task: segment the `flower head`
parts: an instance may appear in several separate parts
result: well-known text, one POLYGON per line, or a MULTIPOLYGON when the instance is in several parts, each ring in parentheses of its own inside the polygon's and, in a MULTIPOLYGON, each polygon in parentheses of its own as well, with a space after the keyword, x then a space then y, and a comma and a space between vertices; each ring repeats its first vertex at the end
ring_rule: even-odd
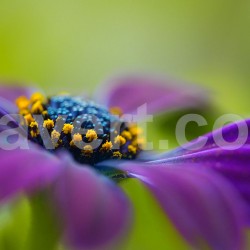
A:
MULTIPOLYGON (((101 106, 89 101, 85 101, 82 99, 67 95, 54 96, 47 99, 42 94, 36 93, 29 98, 24 99, 32 105, 26 106, 27 114, 20 113, 27 120, 28 128, 28 133, 29 139, 45 148, 46 148, 51 137, 54 146, 57 145, 54 150, 66 149, 72 155, 77 162, 94 165, 99 162, 113 158, 116 159, 135 159, 136 155, 140 152, 139 144, 137 144, 138 135, 134 133, 129 132, 133 130, 135 125, 127 123, 119 117, 111 114, 108 110, 101 106), (34 109, 34 101, 36 105, 39 102, 40 109, 34 109), (38 114, 40 119, 35 120, 38 114), (43 100, 42 104, 39 99, 43 100)), ((16 102, 19 103, 19 99, 24 97, 19 97, 16 102)))
MULTIPOLYGON (((99 100, 104 106, 79 98, 63 95, 53 96, 48 98, 37 92, 33 95, 28 89, 0 87, 1 94, 5 101, 0 104, 0 116, 5 122, 1 122, 0 132, 18 128, 22 133, 21 138, 25 138, 24 127, 28 128, 29 149, 4 150, 5 143, 1 144, 0 155, 1 159, 0 172, 0 201, 4 201, 21 191, 30 195, 49 186, 51 187, 50 197, 59 211, 57 215, 63 223, 63 238, 66 244, 80 249, 85 248, 100 247, 122 235, 130 224, 132 211, 130 202, 114 180, 133 178, 140 180, 154 195, 167 215, 184 238, 195 248, 200 248, 204 244, 213 249, 244 249, 243 231, 248 222, 244 213, 248 211, 250 192, 249 183, 249 137, 243 146, 230 151, 216 146, 211 133, 207 135, 208 141, 201 149, 191 152, 182 148, 160 155, 150 155, 145 158, 140 158, 140 128, 122 118, 122 113, 134 113, 137 107, 146 102, 151 113, 162 112, 167 109, 193 107, 204 102, 198 89, 159 84, 159 79, 135 76, 130 78, 118 79, 118 87, 114 86, 99 100), (25 122, 18 124, 12 115, 16 109, 25 122), (17 107, 13 106, 16 98, 17 107)), ((222 129, 223 134, 231 140, 236 135, 235 126, 231 125, 222 129)), ((5 133, 0 133, 0 137, 6 144, 5 133)), ((248 120, 246 128, 250 128, 248 120)))

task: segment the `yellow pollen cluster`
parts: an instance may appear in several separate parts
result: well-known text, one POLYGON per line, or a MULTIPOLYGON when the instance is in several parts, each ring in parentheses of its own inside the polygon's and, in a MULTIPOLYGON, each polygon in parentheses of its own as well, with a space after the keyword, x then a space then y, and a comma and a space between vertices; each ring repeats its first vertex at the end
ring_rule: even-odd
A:
POLYGON ((42 94, 37 92, 38 93, 34 93, 30 98, 24 97, 26 96, 21 96, 16 99, 16 104, 19 110, 19 113, 24 116, 30 114, 41 114, 46 115, 42 113, 44 112, 44 104, 46 103, 46 99, 45 98, 42 94))
POLYGON ((49 130, 53 128, 54 126, 54 121, 50 119, 48 119, 44 121, 43 126, 45 128, 49 129, 49 130))
POLYGON ((129 128, 129 132, 133 135, 131 136, 137 136, 141 134, 142 134, 142 129, 136 126, 133 126, 129 128))
POLYGON ((46 110, 45 109, 42 113, 42 114, 45 118, 48 114, 48 111, 46 110))
POLYGON ((30 101, 33 103, 38 102, 36 101, 44 102, 45 100, 44 94, 43 96, 41 93, 37 92, 35 93, 33 93, 30 98, 30 101))
POLYGON ((64 134, 71 134, 73 130, 73 125, 69 124, 64 124, 63 129, 62 130, 64 134))
POLYGON ((91 145, 88 145, 84 146, 84 147, 82 151, 85 156, 91 156, 92 152, 93 154, 93 149, 91 145))
POLYGON ((21 96, 16 99, 16 104, 20 111, 21 110, 27 110, 30 104, 30 103, 29 99, 24 96, 21 96))
POLYGON ((128 146, 128 151, 134 154, 136 154, 137 150, 135 146, 131 145, 128 146))
POLYGON ((40 132, 39 133, 38 127, 38 123, 36 121, 32 121, 29 126, 31 130, 30 132, 31 136, 32 138, 33 136, 33 138, 38 136, 40 132))
POLYGON ((53 130, 51 134, 51 139, 53 140, 61 138, 60 137, 60 133, 58 131, 54 130, 53 130))
POLYGON ((87 131, 86 136, 86 137, 88 140, 90 142, 97 139, 98 137, 96 131, 92 129, 91 129, 87 131))
POLYGON ((143 133, 142 129, 134 124, 129 127, 129 131, 132 136, 132 138, 131 145, 137 148, 137 149, 140 148, 138 149, 143 149, 145 145, 145 138, 143 137, 143 133))
POLYGON ((132 141, 132 145, 135 146, 140 145, 138 146, 143 147, 145 144, 145 139, 143 138, 136 138, 136 139, 132 141))
POLYGON ((76 145, 77 144, 82 141, 82 135, 78 133, 77 133, 75 134, 74 134, 70 143, 70 147, 71 145, 72 147, 76 145))
POLYGON ((31 137, 35 138, 36 137, 39 135, 38 131, 30 131, 30 133, 31 137))
POLYGON ((39 114, 43 112, 44 110, 42 103, 39 101, 38 101, 34 103, 31 108, 31 113, 39 114))
POLYGON ((74 142, 78 142, 82 141, 82 135, 78 133, 77 133, 73 135, 73 140, 74 142))
POLYGON ((130 132, 125 130, 125 132, 124 130, 121 134, 121 137, 122 135, 125 139, 130 140, 132 139, 132 136, 130 132))
POLYGON ((51 132, 51 139, 54 146, 57 147, 60 145, 60 139, 59 141, 60 135, 60 133, 58 131, 54 130, 51 132))
POLYGON ((116 136, 114 141, 115 143, 120 145, 121 146, 125 144, 126 143, 126 139, 122 136, 118 135, 119 136, 116 136))
POLYGON ((110 113, 114 115, 121 116, 123 113, 121 109, 122 108, 116 107, 111 107, 109 110, 110 113))
POLYGON ((106 141, 102 146, 102 148, 101 149, 105 151, 110 151, 111 150, 113 146, 112 142, 108 141, 106 141))
POLYGON ((28 114, 24 116, 24 119, 26 123, 26 125, 29 125, 32 121, 33 123, 34 119, 30 113, 28 113, 28 114))
POLYGON ((24 116, 30 113, 29 112, 29 111, 25 109, 21 110, 19 112, 20 115, 24 116))
POLYGON ((116 151, 114 152, 113 153, 113 158, 117 159, 121 159, 122 157, 122 153, 118 152, 120 151, 116 151))
POLYGON ((36 130, 38 129, 38 123, 35 121, 33 121, 33 123, 32 121, 30 125, 31 129, 36 130))

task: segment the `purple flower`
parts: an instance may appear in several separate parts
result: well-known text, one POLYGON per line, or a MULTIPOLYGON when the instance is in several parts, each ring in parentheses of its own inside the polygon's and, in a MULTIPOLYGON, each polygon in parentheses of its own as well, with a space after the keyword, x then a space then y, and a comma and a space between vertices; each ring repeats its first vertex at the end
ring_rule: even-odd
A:
MULTIPOLYGON (((24 96, 32 99, 22 99, 19 108, 29 126, 28 131, 30 149, 0 150, 0 201, 4 202, 21 192, 31 195, 40 190, 50 188, 49 194, 63 227, 63 237, 66 244, 79 248, 100 247, 104 244, 118 240, 126 231, 131 224, 132 216, 132 207, 128 199, 119 187, 117 180, 128 178, 137 178, 152 192, 161 205, 165 212, 185 239, 195 248, 207 245, 214 249, 244 249, 244 229, 248 226, 249 222, 250 181, 249 166, 250 154, 249 137, 244 145, 233 150, 217 146, 212 132, 206 136, 207 140, 202 148, 195 150, 187 150, 200 142, 195 141, 190 143, 186 149, 181 148, 159 155, 151 155, 144 160, 137 157, 140 152, 139 145, 134 143, 133 138, 127 133, 132 133, 127 125, 123 126, 115 139, 120 143, 118 148, 113 151, 109 135, 111 131, 105 118, 112 119, 116 122, 121 121, 114 117, 103 108, 92 103, 79 101, 71 97, 60 96, 52 97, 45 105, 38 96, 30 95, 35 91, 27 88, 0 86, 0 117, 8 116, 10 122, 6 124, 0 123, 0 141, 4 140, 5 132, 15 128, 15 122, 10 114, 16 113, 17 109, 14 104, 17 97, 24 96), (96 128, 85 122, 89 132, 83 137, 76 136, 69 139, 68 131, 77 125, 71 126, 74 118, 79 115, 86 115, 95 114, 104 128, 104 135, 100 138, 96 128), (41 140, 43 128, 47 129, 51 137, 56 138, 55 148, 65 150, 44 150, 45 142, 41 140), (32 114, 42 114, 46 119, 41 128, 30 117, 26 117, 27 105, 33 110, 32 114), (62 114, 72 115, 64 121, 68 124, 61 134, 57 134, 55 123, 62 114), (77 146, 77 142, 91 142, 101 138, 101 145, 96 149, 88 147, 80 150, 77 146), (125 159, 120 162, 117 158, 125 159)), ((112 80, 115 84, 105 85, 97 94, 96 101, 109 108, 118 107, 125 113, 133 114, 140 105, 147 103, 149 113, 153 114, 169 110, 200 106, 204 103, 204 94, 199 89, 169 82, 162 84, 162 79, 146 77, 134 76, 112 80)), ((215 133, 223 133, 225 140, 234 142, 238 132, 238 126, 233 124, 219 130, 215 133)), ((246 124, 249 131, 250 121, 242 121, 239 126, 246 124)))

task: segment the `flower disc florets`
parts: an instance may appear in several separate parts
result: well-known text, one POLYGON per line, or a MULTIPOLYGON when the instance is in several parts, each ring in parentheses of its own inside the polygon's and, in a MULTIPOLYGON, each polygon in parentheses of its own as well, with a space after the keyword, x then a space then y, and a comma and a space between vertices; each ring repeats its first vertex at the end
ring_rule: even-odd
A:
POLYGON ((112 115, 112 110, 117 110, 117 108, 112 109, 109 111, 105 108, 91 101, 86 101, 81 98, 74 97, 67 95, 62 95, 54 96, 48 99, 39 93, 35 93, 29 99, 22 96, 17 99, 16 103, 19 109, 19 113, 24 117, 24 125, 28 126, 28 138, 32 141, 39 144, 45 148, 53 152, 57 151, 61 149, 65 149, 71 153, 76 161, 93 165, 101 161, 111 159, 135 159, 140 151, 139 141, 138 138, 140 131, 135 125, 126 123, 116 111, 112 115))

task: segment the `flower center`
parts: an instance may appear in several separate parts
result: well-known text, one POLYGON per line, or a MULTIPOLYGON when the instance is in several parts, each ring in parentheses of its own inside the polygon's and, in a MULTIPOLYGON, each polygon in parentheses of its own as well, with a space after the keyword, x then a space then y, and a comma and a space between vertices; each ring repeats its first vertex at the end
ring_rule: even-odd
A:
POLYGON ((64 95, 53 96, 47 99, 41 93, 35 93, 29 99, 23 96, 19 97, 16 101, 20 114, 24 117, 23 125, 28 127, 28 138, 32 141, 53 152, 63 149, 69 151, 77 162, 85 164, 89 164, 93 166, 99 162, 110 159, 135 159, 140 151, 142 141, 139 137, 141 131, 136 125, 126 122, 122 119, 121 110, 116 107, 109 110, 91 101, 87 101, 80 98, 64 95))

